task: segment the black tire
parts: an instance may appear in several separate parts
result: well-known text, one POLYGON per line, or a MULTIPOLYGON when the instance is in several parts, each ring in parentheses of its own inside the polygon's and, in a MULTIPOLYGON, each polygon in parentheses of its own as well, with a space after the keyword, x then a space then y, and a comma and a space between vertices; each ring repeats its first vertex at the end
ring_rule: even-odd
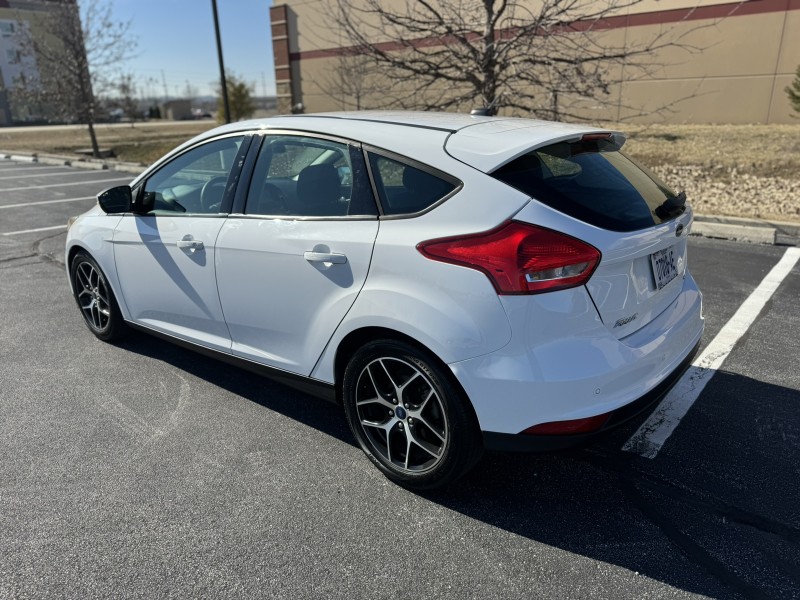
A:
POLYGON ((69 272, 73 290, 73 294, 85 323, 89 329, 98 339, 109 342, 123 338, 129 331, 125 323, 112 290, 104 274, 94 259, 87 252, 80 251, 75 254, 71 263, 69 272))
POLYGON ((482 439, 477 421, 467 400, 431 355, 409 344, 394 340, 378 340, 367 344, 356 352, 345 369, 343 380, 343 402, 348 423, 361 448, 375 465, 391 480, 407 488, 422 490, 446 486, 463 475, 477 462, 482 452, 482 439))

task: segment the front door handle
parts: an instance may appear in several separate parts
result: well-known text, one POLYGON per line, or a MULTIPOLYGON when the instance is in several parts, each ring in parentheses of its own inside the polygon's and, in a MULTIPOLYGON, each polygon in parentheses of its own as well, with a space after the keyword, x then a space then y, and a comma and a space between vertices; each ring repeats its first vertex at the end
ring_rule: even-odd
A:
POLYGON ((305 251, 304 256, 305 260, 311 262, 319 262, 337 264, 344 264, 348 261, 346 255, 337 253, 323 252, 305 251))
POLYGON ((182 239, 177 241, 177 247, 183 249, 188 249, 192 254, 198 250, 202 250, 204 246, 203 242, 199 240, 194 240, 193 236, 189 235, 185 235, 182 239))

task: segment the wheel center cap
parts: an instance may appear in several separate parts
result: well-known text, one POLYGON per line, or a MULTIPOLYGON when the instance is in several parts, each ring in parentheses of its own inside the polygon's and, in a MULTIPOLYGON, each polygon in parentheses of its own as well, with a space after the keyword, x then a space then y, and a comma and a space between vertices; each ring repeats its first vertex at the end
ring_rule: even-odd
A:
POLYGON ((395 414, 398 419, 403 420, 406 418, 407 414, 406 410, 403 407, 399 406, 395 408, 395 414))

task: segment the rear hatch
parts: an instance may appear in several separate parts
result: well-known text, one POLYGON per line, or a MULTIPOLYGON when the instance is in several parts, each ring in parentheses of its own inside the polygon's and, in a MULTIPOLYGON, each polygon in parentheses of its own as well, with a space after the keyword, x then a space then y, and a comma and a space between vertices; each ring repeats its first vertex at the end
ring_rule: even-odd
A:
MULTIPOLYGON (((671 191, 651 173, 620 151, 622 137, 616 134, 594 132, 532 148, 491 172, 492 176, 527 194, 535 200, 571 218, 559 221, 559 230, 594 246, 602 253, 602 259, 586 286, 605 325, 619 339, 634 333, 668 308, 680 293, 686 266, 686 238, 692 215, 685 205, 685 195, 671 191)), ((542 216, 549 212, 533 202, 514 218, 540 225, 553 226, 552 221, 543 222, 542 216)))

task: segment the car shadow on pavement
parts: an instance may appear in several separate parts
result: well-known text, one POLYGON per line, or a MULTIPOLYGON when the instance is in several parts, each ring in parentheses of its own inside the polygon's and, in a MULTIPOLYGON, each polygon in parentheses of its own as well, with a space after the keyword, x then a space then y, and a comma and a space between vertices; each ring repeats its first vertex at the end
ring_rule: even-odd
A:
POLYGON ((537 542, 618 566, 686 591, 721 598, 800 598, 800 475, 800 391, 720 371, 656 458, 649 460, 620 450, 643 418, 591 446, 574 451, 537 456, 488 454, 469 476, 448 489, 425 497, 464 515, 537 542))
POLYGON ((350 445, 356 445, 345 420, 343 410, 337 405, 295 390, 267 378, 238 367, 231 366, 217 360, 160 340, 141 332, 134 331, 124 340, 117 344, 120 348, 170 364, 179 369, 228 391, 304 424, 350 445))
MULTIPOLYGON (((796 510, 800 489, 800 392, 731 373, 719 372, 656 459, 648 460, 619 450, 644 417, 587 448, 557 453, 527 455, 487 453, 473 471, 447 489, 417 495, 475 520, 550 547, 628 569, 631 577, 644 576, 688 592, 719 598, 799 597, 800 593, 800 517, 796 510)), ((220 368, 220 362, 136 332, 119 347, 164 362, 348 444, 355 445, 340 408, 238 368, 220 368)), ((516 548, 492 548, 498 560, 513 564, 516 548)))

